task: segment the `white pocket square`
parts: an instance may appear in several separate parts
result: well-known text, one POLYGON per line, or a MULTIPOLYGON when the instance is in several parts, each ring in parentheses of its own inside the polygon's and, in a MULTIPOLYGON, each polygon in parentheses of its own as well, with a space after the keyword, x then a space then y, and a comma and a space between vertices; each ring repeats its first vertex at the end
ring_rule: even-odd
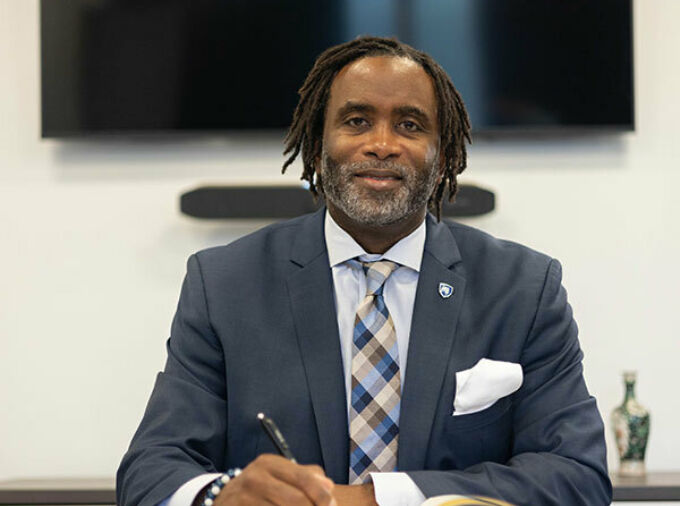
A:
POLYGON ((523 380, 523 375, 521 365, 517 363, 493 360, 482 358, 474 367, 456 373, 456 392, 453 404, 453 416, 465 415, 481 411, 493 405, 497 400, 514 392, 520 388, 523 380))

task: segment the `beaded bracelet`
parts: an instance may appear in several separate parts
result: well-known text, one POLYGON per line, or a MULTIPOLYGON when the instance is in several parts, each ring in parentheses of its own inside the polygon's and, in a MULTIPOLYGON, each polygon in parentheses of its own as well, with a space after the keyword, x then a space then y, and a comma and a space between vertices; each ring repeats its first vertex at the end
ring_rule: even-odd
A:
POLYGON ((224 474, 223 474, 211 483, 207 491, 201 506, 212 506, 216 497, 230 480, 241 474, 241 468, 234 468, 229 470, 224 474))

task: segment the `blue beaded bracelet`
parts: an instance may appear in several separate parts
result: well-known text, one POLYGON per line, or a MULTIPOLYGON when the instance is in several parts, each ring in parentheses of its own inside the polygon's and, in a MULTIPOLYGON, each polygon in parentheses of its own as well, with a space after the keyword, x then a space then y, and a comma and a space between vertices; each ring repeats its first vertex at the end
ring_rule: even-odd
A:
POLYGON ((240 474, 242 470, 239 468, 230 469, 215 480, 209 486, 201 506, 213 506, 214 500, 228 482, 240 474))

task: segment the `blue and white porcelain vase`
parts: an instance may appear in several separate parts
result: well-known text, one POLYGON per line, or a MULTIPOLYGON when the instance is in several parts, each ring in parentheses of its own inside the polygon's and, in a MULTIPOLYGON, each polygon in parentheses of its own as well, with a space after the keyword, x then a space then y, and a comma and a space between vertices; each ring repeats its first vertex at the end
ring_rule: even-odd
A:
POLYGON ((624 373, 625 395, 623 403, 612 412, 612 424, 620 460, 620 466, 618 472, 619 476, 644 476, 646 472, 644 461, 650 427, 650 412, 638 402, 635 396, 636 372, 629 371, 624 373))

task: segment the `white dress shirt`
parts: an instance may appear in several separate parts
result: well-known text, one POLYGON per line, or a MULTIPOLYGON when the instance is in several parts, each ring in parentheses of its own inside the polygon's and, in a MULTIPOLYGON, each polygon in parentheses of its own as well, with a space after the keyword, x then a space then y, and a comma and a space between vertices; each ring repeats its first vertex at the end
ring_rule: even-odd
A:
MULTIPOLYGON (((334 294, 345 380, 348 419, 351 400, 351 367, 354 326, 357 308, 366 295, 366 278, 362 269, 348 265, 346 261, 357 257, 362 261, 390 260, 401 265, 386 280, 383 292, 385 302, 394 323, 399 353, 399 362, 402 388, 406 369, 409 338, 419 272, 423 255, 426 233, 425 220, 417 229, 394 245, 383 255, 367 253, 356 241, 333 220, 330 213, 326 212, 325 223, 325 239, 333 278, 334 294)), ((425 500, 425 496, 406 473, 396 472, 371 473, 377 503, 381 506, 418 506, 425 500)), ((187 482, 158 506, 190 506, 201 489, 220 475, 212 473, 199 476, 187 482)))
MULTIPOLYGON (((383 255, 367 253, 356 241, 333 220, 330 213, 326 212, 325 225, 325 239, 333 278, 335 302, 337 316, 346 389, 348 420, 351 401, 351 369, 353 337, 356 314, 359 305, 366 295, 366 278, 362 269, 348 265, 346 261, 357 257, 362 261, 390 260, 401 265, 386 279, 383 291, 384 300, 394 324, 399 354, 399 362, 402 391, 406 368, 409 338, 419 272, 423 255, 426 233, 425 221, 410 234, 396 243, 383 255)), ((406 473, 390 472, 386 473, 371 473, 377 503, 381 506, 405 506, 420 505, 426 498, 406 473)))

